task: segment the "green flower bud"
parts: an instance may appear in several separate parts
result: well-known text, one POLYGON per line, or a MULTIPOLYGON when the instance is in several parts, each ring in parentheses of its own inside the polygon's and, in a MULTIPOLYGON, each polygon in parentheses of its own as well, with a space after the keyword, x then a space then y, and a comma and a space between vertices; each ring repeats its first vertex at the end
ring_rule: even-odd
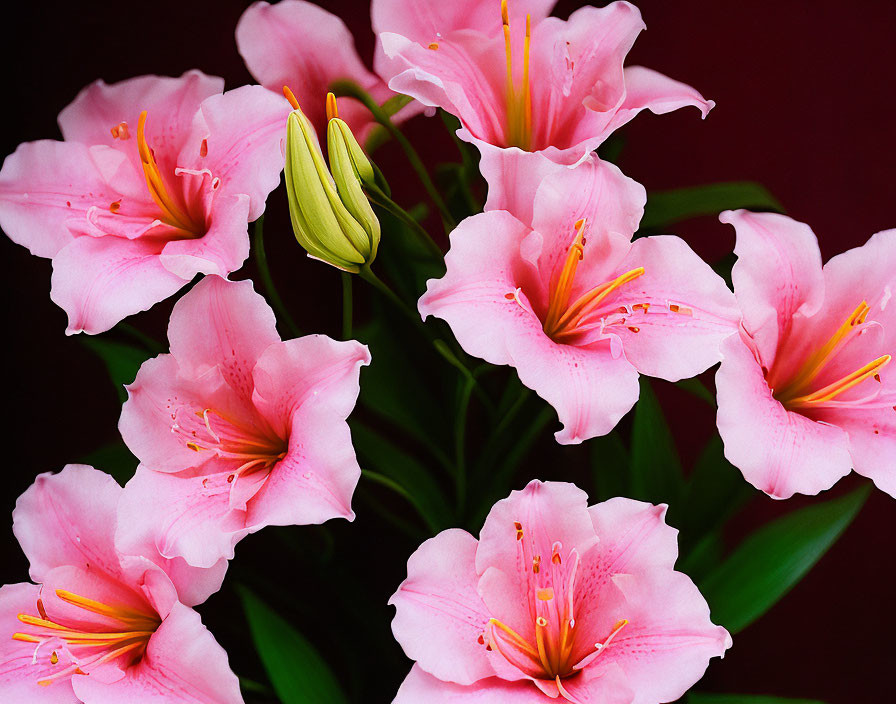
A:
MULTIPOLYGON (((356 155, 340 127, 328 128, 328 141, 335 178, 327 168, 314 127, 301 110, 291 93, 287 93, 295 109, 288 117, 285 172, 290 215, 296 239, 309 255, 346 271, 357 273, 374 260, 380 237, 380 225, 362 189, 360 172, 373 178, 374 171, 352 135, 351 140, 357 148, 356 155), (331 131, 339 132, 340 137, 329 137, 331 131)), ((351 134, 346 124, 345 133, 351 134)))

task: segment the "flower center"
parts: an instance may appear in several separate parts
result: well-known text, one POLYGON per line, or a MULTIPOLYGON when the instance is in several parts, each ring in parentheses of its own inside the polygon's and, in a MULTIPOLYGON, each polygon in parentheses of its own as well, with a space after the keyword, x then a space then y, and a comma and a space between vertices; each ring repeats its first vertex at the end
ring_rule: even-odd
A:
POLYGON ((515 522, 519 559, 523 572, 520 577, 529 585, 529 604, 532 621, 531 636, 526 637, 496 618, 490 618, 479 642, 502 656, 507 662, 535 680, 546 680, 555 684, 559 695, 570 701, 576 701, 564 686, 562 680, 576 674, 600 655, 615 637, 629 622, 624 619, 616 623, 604 639, 588 647, 588 651, 582 657, 580 648, 576 648, 578 633, 574 610, 576 579, 580 558, 576 549, 572 549, 563 560, 561 542, 553 543, 549 561, 543 560, 527 537, 521 523, 515 522))
POLYGON ((527 14, 523 53, 522 79, 518 85, 514 76, 513 53, 511 43, 511 33, 507 0, 502 0, 501 4, 502 22, 507 69, 505 91, 507 119, 505 138, 507 146, 515 146, 526 151, 531 151, 532 135, 532 107, 529 70, 530 66, 531 16, 527 14))
POLYGON ((787 408, 796 411, 840 405, 855 405, 867 399, 851 402, 837 401, 839 396, 870 378, 874 378, 880 381, 880 372, 892 359, 891 355, 885 354, 819 389, 813 389, 813 383, 843 348, 853 339, 864 332, 866 319, 870 308, 866 301, 862 301, 859 305, 846 319, 826 344, 817 350, 808 358, 794 377, 779 390, 774 393, 775 398, 787 408))
POLYGON ((263 472, 267 474, 287 453, 287 442, 278 437, 249 432, 210 408, 194 411, 190 418, 179 419, 175 417, 171 429, 186 439, 185 445, 195 452, 211 452, 219 457, 240 463, 227 477, 227 481, 231 486, 232 494, 239 480, 263 472))
POLYGON ((642 266, 622 274, 614 279, 596 286, 580 296, 570 306, 569 302, 579 261, 583 261, 586 241, 584 234, 586 219, 581 219, 575 223, 575 236, 560 274, 550 293, 548 310, 543 321, 544 332, 556 342, 561 342, 576 334, 584 324, 588 323, 604 300, 620 287, 642 276, 646 272, 642 266))
MULTIPOLYGON (((35 659, 41 646, 47 642, 57 640, 62 641, 71 654, 74 662, 44 679, 37 681, 42 687, 75 674, 85 674, 83 667, 93 667, 118 660, 124 669, 141 658, 145 652, 149 640, 161 623, 161 619, 155 612, 139 610, 125 606, 104 604, 63 590, 56 590, 56 596, 61 600, 85 611, 106 618, 106 622, 96 624, 95 628, 68 627, 49 618, 41 599, 37 600, 38 617, 27 614, 19 614, 17 619, 31 628, 27 631, 14 633, 12 639, 36 644, 35 659)), ((55 666, 59 661, 59 654, 54 649, 49 658, 50 663, 55 666)))
MULTIPOLYGON (((203 224, 196 221, 184 207, 168 191, 163 177, 155 158, 153 150, 147 143, 145 133, 145 126, 147 118, 147 111, 142 111, 139 118, 137 133, 137 144, 146 183, 150 195, 161 211, 162 215, 161 220, 167 225, 182 230, 192 237, 201 237, 205 229, 203 224)), ((112 134, 119 137, 115 133, 115 127, 112 134)), ((207 148, 203 142, 203 149, 207 148)))

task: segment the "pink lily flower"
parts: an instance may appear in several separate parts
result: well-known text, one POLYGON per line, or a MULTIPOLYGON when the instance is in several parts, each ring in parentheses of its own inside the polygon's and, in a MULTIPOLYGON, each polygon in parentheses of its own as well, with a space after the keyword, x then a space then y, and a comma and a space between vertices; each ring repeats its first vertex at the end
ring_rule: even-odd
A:
POLYGON ((722 656, 732 642, 725 628, 711 624, 707 603, 689 577, 675 570, 677 531, 664 523, 665 508, 620 497, 589 507, 586 494, 573 484, 535 481, 492 506, 478 539, 460 529, 446 530, 421 545, 408 561, 408 576, 389 602, 397 608, 392 632, 414 665, 393 704, 441 703, 534 704, 556 700, 600 704, 654 704, 676 700, 701 678, 711 657, 722 656))
POLYGON ((175 304, 168 327, 171 352, 146 361, 129 387, 119 426, 124 441, 142 463, 124 491, 118 539, 124 549, 155 549, 168 558, 183 557, 189 564, 207 568, 222 558, 233 558, 234 546, 241 538, 266 526, 320 523, 335 517, 355 519, 349 504, 360 473, 346 420, 358 397, 360 368, 371 361, 367 347, 355 341, 339 342, 318 334, 282 342, 276 330, 274 314, 249 281, 231 282, 208 276, 175 304))
POLYGON ((724 283, 680 238, 667 236, 631 239, 643 212, 645 189, 611 165, 591 157, 573 170, 539 157, 540 170, 519 170, 490 181, 488 211, 464 220, 451 235, 451 248, 446 257, 447 274, 440 280, 431 280, 417 307, 424 318, 432 314, 448 322, 461 346, 470 354, 494 364, 514 365, 521 380, 555 408, 564 427, 555 436, 565 445, 608 433, 631 408, 639 396, 638 373, 674 381, 698 374, 719 361, 721 340, 735 332, 738 316, 735 299, 724 283))
POLYGON ((690 87, 644 67, 622 67, 626 56, 644 25, 638 9, 626 2, 615 2, 603 8, 585 7, 576 11, 565 21, 548 16, 555 3, 551 0, 468 0, 464 1, 422 0, 411 5, 399 0, 373 0, 372 7, 373 26, 381 44, 375 67, 391 89, 414 97, 425 105, 440 107, 457 116, 463 124, 457 135, 479 147, 486 168, 499 169, 530 158, 529 153, 538 152, 561 164, 575 164, 601 144, 613 132, 646 108, 659 115, 692 104, 705 116, 714 105, 690 87))
MULTIPOLYGON (((280 95, 284 85, 292 90, 306 115, 322 136, 326 133, 327 117, 324 98, 333 82, 339 80, 353 80, 381 105, 396 95, 383 81, 366 67, 356 51, 352 34, 341 18, 312 3, 301 0, 282 0, 273 5, 261 1, 253 3, 241 16, 236 29, 236 43, 249 71, 259 84, 280 95)), ((341 98, 339 102, 339 117, 345 120, 361 143, 368 137, 375 123, 367 109, 359 102, 351 98, 341 98)), ((393 118, 397 123, 419 112, 422 106, 404 108, 393 118)))
POLYGON ((889 367, 896 352, 896 305, 891 299, 896 292, 896 229, 875 234, 865 245, 836 256, 823 266, 817 240, 808 226, 781 215, 728 210, 719 219, 736 227, 738 260, 733 270, 735 292, 743 314, 740 333, 723 343, 723 362, 717 374, 718 427, 725 444, 725 455, 755 487, 778 499, 788 498, 795 493, 815 494, 831 486, 851 469, 872 479, 879 488, 896 498, 896 376, 889 367))
POLYGON ((0 176, 0 226, 12 240, 27 247, 34 255, 53 259, 51 298, 68 313, 68 333, 97 333, 173 294, 199 274, 227 275, 241 266, 249 251, 247 224, 262 214, 268 193, 277 187, 284 160, 282 145, 288 101, 257 86, 245 86, 222 94, 223 80, 192 71, 178 78, 145 76, 106 86, 101 80, 87 87, 58 115, 64 142, 45 140, 23 144, 5 160, 0 176))
POLYGON ((87 466, 69 465, 60 474, 42 474, 18 500, 13 516, 13 530, 30 562, 30 577, 39 584, 21 583, 0 587, 0 700, 10 703, 49 704, 152 704, 175 701, 192 704, 241 704, 242 699, 237 678, 229 669, 227 655, 201 622, 199 615, 187 605, 202 601, 220 587, 226 562, 214 570, 183 569, 153 552, 123 554, 114 543, 117 508, 122 489, 110 476, 87 466))

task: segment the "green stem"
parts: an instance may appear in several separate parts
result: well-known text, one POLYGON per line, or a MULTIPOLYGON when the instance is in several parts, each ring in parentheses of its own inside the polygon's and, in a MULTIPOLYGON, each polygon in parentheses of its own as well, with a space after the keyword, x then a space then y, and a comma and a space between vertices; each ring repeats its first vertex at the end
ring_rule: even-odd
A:
POLYGON ((428 337, 430 337, 423 327, 423 323, 419 316, 387 285, 374 273, 368 264, 364 264, 361 268, 359 272, 360 277, 372 285, 394 304, 419 327, 425 331, 428 337))
POLYGON ((441 215, 446 232, 453 230, 456 224, 451 214, 430 177, 423 162, 410 142, 393 123, 389 116, 371 96, 353 81, 336 81, 330 87, 337 96, 351 97, 359 101, 366 107, 377 122, 383 126, 402 148, 411 166, 417 174, 429 196, 441 215))
POLYGON ((285 323, 292 337, 299 337, 302 333, 281 299, 273 281, 268 265, 264 246, 263 231, 263 215, 255 221, 254 232, 254 241, 253 241, 255 256, 261 279, 269 300, 279 319, 285 323))
MULTIPOLYGON (((362 469, 362 476, 371 481, 389 489, 401 497, 411 505, 426 523, 426 518, 410 493, 402 486, 390 478, 382 474, 370 470, 362 469)), ((419 532, 415 527, 382 507, 368 496, 368 500, 378 509, 384 517, 389 517, 394 524, 412 536, 416 536, 419 532)))
POLYGON ((441 249, 432 238, 425 228, 405 210, 386 195, 380 191, 374 191, 365 191, 371 201, 383 208, 404 223, 416 234, 418 238, 434 256, 441 260, 444 256, 441 249))
POLYGON ((456 458, 455 481, 458 509, 458 517, 462 518, 465 509, 466 497, 466 467, 465 448, 467 419, 471 395, 476 383, 474 377, 470 376, 464 380, 461 390, 455 426, 455 454, 456 458))
POLYGON ((341 272, 342 282, 343 303, 342 316, 342 336, 344 340, 349 340, 352 336, 353 299, 352 296, 352 274, 345 272, 341 272))

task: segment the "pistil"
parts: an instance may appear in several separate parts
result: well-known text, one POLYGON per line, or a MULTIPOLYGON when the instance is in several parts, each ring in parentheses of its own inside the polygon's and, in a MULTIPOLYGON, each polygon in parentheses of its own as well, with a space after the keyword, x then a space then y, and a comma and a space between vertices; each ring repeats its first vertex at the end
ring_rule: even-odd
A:
MULTIPOLYGON (((117 659, 125 655, 130 655, 135 658, 142 656, 148 641, 161 623, 161 619, 154 613, 144 612, 123 606, 105 604, 64 590, 56 590, 56 596, 64 602, 119 623, 120 629, 105 626, 106 630, 90 630, 65 626, 49 618, 42 602, 39 598, 36 605, 40 617, 20 613, 17 618, 24 624, 32 627, 33 631, 13 633, 12 638, 18 641, 36 644, 38 648, 45 642, 56 639, 62 640, 69 648, 88 651, 77 663, 63 669, 47 678, 37 681, 40 686, 47 686, 60 679, 73 674, 84 674, 82 667, 94 666, 117 659)), ((50 657, 51 664, 55 665, 60 661, 55 650, 50 657)))
POLYGON ((804 410, 834 402, 844 393, 871 378, 879 378, 880 371, 891 361, 891 355, 885 354, 819 389, 812 390, 812 384, 836 356, 861 328, 871 308, 866 301, 862 301, 846 319, 828 341, 808 358, 794 377, 779 390, 775 392, 775 398, 789 409, 804 410))
POLYGON ((148 190, 152 198, 162 212, 161 220, 170 226, 181 230, 194 237, 202 236, 204 228, 191 217, 168 191, 153 151, 146 141, 145 128, 147 117, 147 111, 142 111, 138 120, 137 138, 138 150, 148 190))
MULTIPOLYGON (((579 219, 574 226, 576 233, 557 281, 551 291, 548 310, 543 323, 544 332, 555 341, 560 342, 575 334, 577 330, 599 307, 607 297, 624 285, 642 276, 646 272, 642 266, 624 273, 612 280, 601 284, 589 290, 569 305, 570 298, 578 265, 584 258, 585 241, 584 230, 587 220, 579 219)), ((643 305, 646 313, 647 304, 638 304, 643 305)))
POLYGON ((502 0, 501 7, 506 63, 506 102, 507 122, 505 138, 508 146, 515 146, 526 151, 531 151, 532 133, 532 110, 530 76, 531 16, 527 14, 523 53, 523 61, 522 80, 518 86, 515 80, 509 16, 507 0, 502 0))

